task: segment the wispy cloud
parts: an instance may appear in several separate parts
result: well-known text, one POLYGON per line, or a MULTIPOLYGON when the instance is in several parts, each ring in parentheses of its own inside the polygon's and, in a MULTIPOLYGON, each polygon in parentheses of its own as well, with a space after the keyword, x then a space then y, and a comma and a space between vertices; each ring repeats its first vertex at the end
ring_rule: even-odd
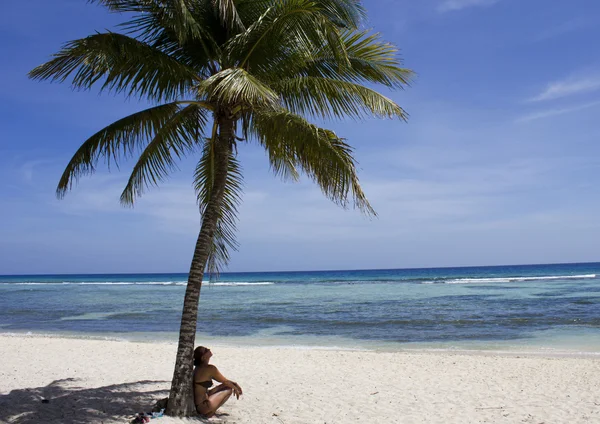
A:
POLYGON ((501 0, 446 0, 438 5, 437 11, 442 13, 447 12, 456 11, 471 7, 484 6, 490 6, 496 3, 501 0))
POLYGON ((569 78, 559 81, 552 82, 539 94, 529 99, 530 102, 536 102, 552 100, 578 94, 589 93, 600 89, 600 75, 596 75, 592 76, 570 77, 569 78))
POLYGON ((587 109, 598 106, 600 106, 600 101, 591 102, 575 106, 566 108, 562 108, 552 109, 540 111, 526 115, 517 119, 516 122, 519 123, 528 122, 532 121, 551 117, 570 113, 587 109))
POLYGON ((34 174, 37 169, 38 168, 43 165, 50 164, 54 162, 54 160, 44 159, 37 159, 35 160, 31 160, 26 162, 22 164, 20 169, 23 180, 28 183, 32 183, 34 179, 34 174))
POLYGON ((533 40, 538 42, 545 41, 551 39, 573 32, 589 27, 596 23, 591 19, 578 17, 578 18, 571 19, 561 24, 555 25, 553 27, 539 33, 533 40))

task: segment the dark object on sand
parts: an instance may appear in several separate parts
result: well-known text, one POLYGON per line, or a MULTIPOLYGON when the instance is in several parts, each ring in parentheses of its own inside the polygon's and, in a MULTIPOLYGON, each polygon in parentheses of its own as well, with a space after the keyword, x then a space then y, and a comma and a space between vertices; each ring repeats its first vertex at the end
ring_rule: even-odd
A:
POLYGON ((47 399, 42 399, 41 402, 47 404, 51 402, 47 399))
POLYGON ((136 414, 135 418, 129 423, 131 424, 142 424, 149 423, 152 418, 152 415, 143 412, 139 412, 141 413, 136 414))
POLYGON ((156 402, 156 403, 152 409, 152 412, 159 412, 166 409, 168 401, 168 397, 165 398, 160 400, 156 402))

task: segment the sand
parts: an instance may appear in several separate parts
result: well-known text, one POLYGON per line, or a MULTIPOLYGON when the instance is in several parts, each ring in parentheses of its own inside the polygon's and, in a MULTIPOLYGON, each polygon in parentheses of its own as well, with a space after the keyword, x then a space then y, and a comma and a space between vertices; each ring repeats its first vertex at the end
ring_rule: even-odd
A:
MULTIPOLYGON (((212 345, 214 363, 227 376, 242 385, 245 394, 238 400, 233 398, 222 408, 220 416, 209 421, 217 423, 408 423, 600 423, 600 359, 589 357, 549 357, 521 355, 347 351, 285 347, 237 347, 212 345)), ((145 343, 3 335, 0 339, 0 422, 81 424, 88 423, 126 423, 136 411, 149 410, 155 400, 166 396, 172 374, 176 345, 163 343, 145 343)), ((199 419, 165 418, 152 419, 152 424, 199 423, 199 419)))

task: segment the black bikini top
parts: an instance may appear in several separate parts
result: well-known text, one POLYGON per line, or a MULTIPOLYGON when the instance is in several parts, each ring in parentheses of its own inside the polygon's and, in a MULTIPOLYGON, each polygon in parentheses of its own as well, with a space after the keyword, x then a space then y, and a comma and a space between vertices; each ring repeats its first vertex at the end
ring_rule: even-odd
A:
POLYGON ((194 384, 203 386, 205 389, 209 389, 213 384, 212 385, 212 380, 206 380, 208 381, 196 382, 194 384))

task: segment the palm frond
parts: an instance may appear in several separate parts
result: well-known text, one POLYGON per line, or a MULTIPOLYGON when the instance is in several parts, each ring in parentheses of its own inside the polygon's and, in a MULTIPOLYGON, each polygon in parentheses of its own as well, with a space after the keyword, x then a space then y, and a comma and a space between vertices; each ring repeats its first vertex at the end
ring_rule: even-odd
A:
POLYGON ((88 0, 88 3, 96 3, 101 5, 105 7, 112 12, 120 13, 127 12, 141 12, 141 13, 149 11, 149 6, 154 2, 146 0, 88 0))
POLYGON ((259 70, 258 76, 268 81, 280 79, 283 74, 288 78, 296 76, 310 76, 328 78, 350 82, 359 83, 367 82, 371 83, 382 84, 391 88, 403 88, 409 85, 414 75, 412 71, 402 67, 402 63, 397 54, 398 50, 394 45, 381 40, 380 34, 367 31, 345 31, 340 35, 345 49, 348 66, 340 66, 337 57, 326 48, 307 54, 302 51, 296 51, 282 56, 280 61, 272 60, 266 66, 259 70))
POLYGON ((118 25, 127 34, 142 41, 163 52, 194 69, 200 75, 206 77, 209 72, 216 70, 211 62, 220 55, 219 39, 227 33, 219 28, 218 18, 214 16, 214 8, 211 0, 92 0, 95 3, 101 3, 110 10, 117 12, 132 12, 128 20, 118 25))
POLYGON ((250 129, 251 133, 265 148, 269 153, 270 158, 276 157, 279 162, 274 163, 271 158, 272 168, 277 169, 277 163, 286 162, 299 168, 318 184, 325 196, 340 206, 345 207, 351 204, 368 215, 376 215, 360 186, 356 170, 356 163, 352 155, 352 148, 333 132, 310 123, 300 116, 283 110, 276 112, 257 112, 253 114, 250 129))
POLYGON ((199 97, 208 99, 212 102, 231 106, 242 105, 249 107, 255 107, 272 109, 279 106, 279 99, 277 93, 257 79, 251 74, 240 68, 230 68, 219 72, 196 86, 199 97))
MULTIPOLYGON (((360 1, 356 0, 312 0, 321 9, 323 14, 337 26, 341 28, 357 28, 366 17, 366 12, 360 1)), ((246 23, 252 23, 270 7, 274 5, 277 1, 271 0, 235 0, 236 8, 239 14, 246 23)))
MULTIPOLYGON (((212 279, 218 277, 219 273, 229 262, 229 250, 237 250, 238 244, 235 237, 238 208, 241 202, 241 194, 243 183, 241 167, 232 150, 230 148, 227 169, 227 175, 223 199, 217 225, 207 263, 207 269, 212 279)), ((215 145, 217 138, 214 136, 206 139, 202 155, 197 165, 194 175, 194 186, 196 193, 202 217, 213 194, 214 183, 218 170, 215 155, 215 145)))
POLYGON ((272 89, 280 94, 283 105, 293 113, 304 115, 311 115, 319 118, 330 119, 335 118, 339 119, 348 116, 356 119, 360 119, 366 116, 371 116, 383 118, 397 118, 407 120, 407 114, 399 105, 376 91, 356 83, 328 78, 307 76, 285 79, 271 84, 272 89))
POLYGON ((174 34, 179 43, 183 44, 190 39, 200 39, 208 34, 204 31, 202 23, 197 21, 193 9, 204 6, 206 2, 190 0, 91 0, 92 3, 98 3, 103 5, 113 12, 132 12, 137 15, 120 25, 134 33, 140 34, 145 39, 151 39, 159 32, 166 30, 174 34))
POLYGON ((118 33, 102 33, 67 43, 59 53, 50 61, 33 69, 29 74, 32 79, 64 82, 73 73, 72 85, 78 89, 88 89, 98 82, 102 83, 101 90, 106 90, 144 97, 159 101, 183 96, 198 79, 193 69, 162 52, 133 38, 118 33))
POLYGON ((366 17, 366 11, 359 0, 313 0, 322 7, 327 18, 341 28, 352 29, 357 29, 366 17))
POLYGON ((133 169, 127 184, 121 196, 121 204, 130 206, 134 204, 135 198, 141 196, 146 188, 157 185, 167 177, 170 172, 176 168, 176 160, 184 157, 195 150, 202 137, 202 130, 207 121, 205 109, 198 103, 192 103, 179 111, 160 127, 154 137, 141 154, 133 169))
MULTIPOLYGON (((281 49, 282 46, 293 50, 314 51, 327 42, 331 43, 336 40, 338 29, 335 24, 326 18, 323 7, 313 0, 277 0, 243 32, 232 38, 224 47, 225 53, 231 62, 242 68, 249 66, 252 68, 263 61, 272 58, 273 47, 281 49)), ((337 42, 339 48, 342 42, 337 42)))
POLYGON ((234 0, 212 0, 213 5, 217 11, 222 24, 225 27, 236 32, 239 31, 243 31, 245 28, 243 23, 238 13, 236 5, 234 0))
POLYGON ((367 31, 347 31, 342 35, 350 63, 350 67, 340 69, 327 55, 315 57, 312 61, 312 66, 307 67, 309 74, 316 72, 325 77, 347 80, 353 82, 362 82, 366 81, 385 85, 391 88, 403 88, 408 85, 414 76, 414 72, 402 67, 402 63, 398 56, 398 49, 393 44, 383 41, 380 34, 367 31))
POLYGON ((95 3, 100 4, 104 6, 111 11, 121 13, 125 12, 129 12, 148 13, 156 2, 149 0, 89 0, 89 3, 95 3))
POLYGON ((280 177, 284 181, 289 181, 296 182, 300 179, 300 174, 297 167, 297 163, 296 159, 284 145, 272 143, 267 150, 268 157, 271 169, 275 175, 280 177))
POLYGON ((109 167, 111 159, 118 167, 118 161, 122 158, 127 158, 154 136, 159 129, 179 110, 179 102, 175 102, 150 108, 133 114, 113 123, 94 134, 83 143, 71 159, 62 175, 57 188, 57 196, 61 199, 80 177, 94 172, 99 158, 105 158, 109 167))

